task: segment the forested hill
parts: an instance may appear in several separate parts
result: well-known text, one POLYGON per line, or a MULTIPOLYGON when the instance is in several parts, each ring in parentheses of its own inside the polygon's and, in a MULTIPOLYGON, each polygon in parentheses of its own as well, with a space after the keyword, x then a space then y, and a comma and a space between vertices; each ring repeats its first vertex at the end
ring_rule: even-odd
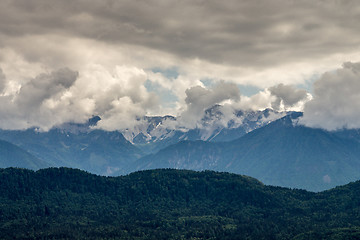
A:
POLYGON ((208 171, 202 172, 179 170, 153 170, 138 172, 123 177, 102 177, 90 174, 83 171, 65 168, 52 168, 35 171, 10 168, 0 170, 0 239, 14 238, 25 239, 92 239, 360 239, 360 181, 327 191, 318 193, 267 186, 252 178, 233 174, 208 171))

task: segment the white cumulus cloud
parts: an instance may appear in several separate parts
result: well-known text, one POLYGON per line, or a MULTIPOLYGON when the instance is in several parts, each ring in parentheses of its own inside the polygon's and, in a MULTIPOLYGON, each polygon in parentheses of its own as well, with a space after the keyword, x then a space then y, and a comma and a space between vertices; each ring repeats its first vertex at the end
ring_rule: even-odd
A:
POLYGON ((0 127, 3 128, 22 129, 30 127, 39 127, 46 129, 64 121, 69 121, 73 119, 71 115, 69 114, 71 111, 68 104, 64 104, 63 99, 71 87, 77 79, 78 73, 69 69, 66 68, 48 73, 41 74, 21 85, 18 91, 12 95, 7 94, 0 96, 1 105, 0 106, 0 113, 1 119, 0 127), (60 113, 66 113, 65 116, 60 113))
POLYGON ((303 101, 307 100, 309 96, 308 95, 307 91, 303 89, 298 89, 291 85, 285 85, 281 83, 275 86, 269 88, 270 93, 275 97, 275 99, 271 104, 272 108, 277 111, 284 110, 286 110, 292 107, 293 107, 301 101, 303 101))
POLYGON ((186 98, 185 100, 187 109, 183 113, 182 111, 179 121, 182 126, 189 128, 195 128, 204 115, 205 114, 205 110, 217 104, 223 103, 225 101, 231 101, 236 102, 240 100, 240 90, 236 85, 231 83, 220 82, 212 88, 208 89, 198 86, 193 87, 186 90, 186 98))
MULTIPOLYGON (((147 76, 143 70, 130 66, 118 66, 111 72, 99 65, 92 65, 81 74, 67 68, 63 68, 49 73, 43 73, 20 84, 18 90, 8 94, 4 94, 0 95, 0 128, 7 129, 24 129, 32 127, 36 127, 46 131, 52 127, 67 122, 84 122, 93 115, 99 115, 102 119, 99 123, 99 127, 108 130, 122 129, 131 127, 137 123, 137 119, 143 116, 150 110, 158 106, 157 96, 147 91, 144 86, 147 76)), ((10 81, 6 78, 4 74, 0 74, 0 81, 3 87, 10 81)))
POLYGON ((300 122, 301 123, 307 126, 312 127, 324 128, 328 130, 333 130, 345 128, 360 128, 360 63, 345 62, 341 68, 334 71, 324 73, 321 78, 314 83, 314 90, 313 99, 305 104, 304 115, 300 122))

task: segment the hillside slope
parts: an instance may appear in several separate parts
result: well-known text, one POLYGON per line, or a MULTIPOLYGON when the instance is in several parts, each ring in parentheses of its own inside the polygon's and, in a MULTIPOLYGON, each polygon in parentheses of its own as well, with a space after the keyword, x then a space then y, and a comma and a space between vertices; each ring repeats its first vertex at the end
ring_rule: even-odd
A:
POLYGON ((6 141, 0 140, 0 168, 14 167, 18 167, 31 169, 36 170, 42 168, 50 167, 52 165, 48 163, 37 158, 21 148, 13 144, 6 141))
POLYGON ((183 171, 175 170, 157 170, 138 172, 126 176, 113 178, 96 176, 82 171, 64 168, 56 169, 45 169, 34 172, 27 169, 0 169, 0 238, 46 239, 115 239, 271 239, 302 239, 312 233, 336 232, 344 235, 348 231, 336 230, 346 228, 359 237, 360 218, 358 214, 360 207, 360 183, 357 182, 328 191, 317 193, 267 186, 252 178, 228 173, 183 171))

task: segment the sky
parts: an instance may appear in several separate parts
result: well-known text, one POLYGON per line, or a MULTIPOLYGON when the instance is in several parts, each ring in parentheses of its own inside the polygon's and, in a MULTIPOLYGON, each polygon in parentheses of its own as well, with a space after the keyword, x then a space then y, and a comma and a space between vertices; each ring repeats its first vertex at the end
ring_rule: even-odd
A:
POLYGON ((35 127, 45 131, 64 122, 83 122, 95 115, 101 116, 99 127, 108 130, 132 128, 142 116, 171 114, 183 120, 184 126, 192 127, 206 109, 216 104, 222 104, 233 110, 246 109, 258 110, 269 108, 279 111, 297 110, 305 113, 300 123, 312 127, 320 127, 330 130, 360 127, 360 28, 360 5, 356 0, 230 0, 224 1, 206 0, 103 0, 99 1, 71 0, 0 0, 0 129, 23 129, 35 127))

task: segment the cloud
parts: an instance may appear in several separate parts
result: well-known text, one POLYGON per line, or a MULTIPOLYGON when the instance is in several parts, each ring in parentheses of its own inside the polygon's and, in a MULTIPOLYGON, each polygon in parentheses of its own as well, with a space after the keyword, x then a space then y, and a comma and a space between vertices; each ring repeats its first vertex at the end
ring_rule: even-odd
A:
POLYGON ((329 130, 333 130, 345 128, 360 128, 360 63, 345 62, 341 68, 334 71, 324 73, 319 80, 314 83, 314 90, 313 99, 305 104, 304 115, 300 122, 306 126, 322 128, 329 130))
POLYGON ((0 93, 2 93, 5 87, 6 83, 6 79, 4 74, 1 68, 0 69, 0 93))
POLYGON ((233 105, 234 109, 251 110, 263 110, 267 108, 272 109, 276 111, 302 111, 305 103, 310 100, 312 96, 306 90, 302 89, 298 89, 292 85, 286 85, 282 83, 271 87, 266 88, 251 96, 242 96, 240 102, 233 105))
POLYGON ((68 115, 64 116, 61 115, 61 109, 62 107, 64 112, 68 112, 67 107, 57 103, 62 100, 62 99, 70 88, 75 82, 78 76, 78 73, 66 68, 49 73, 42 74, 34 78, 23 84, 15 94, 11 95, 4 95, 0 96, 1 103, 0 108, 1 122, 0 127, 3 128, 21 129, 38 126, 47 129, 57 123, 72 119, 72 117, 68 115))
POLYGON ((1 107, 7 114, 1 118, 19 119, 11 124, 10 119, 1 125, 9 127, 24 127, 38 124, 46 128, 66 120, 81 121, 93 113, 105 116, 101 122, 103 128, 110 129, 132 127, 135 117, 147 114, 179 114, 188 107, 185 90, 197 86, 203 87, 201 80, 208 79, 219 82, 256 86, 261 91, 251 97, 244 97, 236 104, 244 108, 265 108, 271 106, 267 101, 273 102, 273 108, 298 108, 305 99, 293 104, 290 96, 273 89, 273 95, 267 89, 282 82, 284 87, 290 85, 307 84, 316 76, 335 68, 344 61, 360 61, 359 49, 360 39, 357 23, 360 17, 356 1, 297 1, 275 0, 243 1, 231 0, 224 2, 195 0, 170 2, 159 0, 137 1, 94 1, 76 0, 72 1, 40 0, 29 1, 21 0, 10 1, 3 0, 0 9, 0 66, 6 78, 0 82, 2 100, 14 108, 1 107), (36 85, 37 81, 41 82, 41 74, 50 74, 65 68, 74 69, 79 75, 70 87, 48 80, 55 86, 36 85), (28 97, 36 114, 45 120, 41 123, 33 117, 16 112, 22 98, 25 103, 28 97), (177 102, 170 104, 162 104, 155 93, 163 90, 177 102), (166 76, 161 73, 153 73, 153 69, 176 69, 178 76, 166 76), (160 90, 152 92, 143 87, 147 80, 160 90), (41 92, 37 98, 24 88, 41 92), (49 89, 48 96, 41 89, 49 89))
POLYGON ((98 127, 107 130, 113 130, 131 128, 138 123, 137 120, 146 115, 149 111, 158 107, 159 103, 158 98, 155 94, 147 92, 144 84, 147 79, 146 73, 142 70, 135 67, 125 66, 117 66, 114 73, 112 74, 103 69, 98 72, 99 75, 94 78, 91 85, 84 86, 89 80, 90 76, 84 77, 82 83, 78 85, 83 87, 89 91, 85 95, 95 100, 95 105, 94 113, 101 116, 102 120, 98 123, 98 127))
POLYGON ((57 69, 66 66, 81 72, 82 61, 93 61, 98 64, 111 65, 110 70, 119 64, 131 65, 143 69, 160 68, 176 66, 189 79, 198 79, 210 77, 245 84, 250 84, 263 88, 269 87, 279 83, 292 84, 302 83, 314 74, 331 69, 345 59, 359 59, 358 50, 360 35, 355 20, 360 20, 356 1, 297 1, 275 0, 270 2, 265 0, 255 1, 240 1, 232 0, 220 3, 214 0, 206 1, 186 1, 168 2, 159 0, 139 1, 135 2, 130 0, 93 2, 78 0, 69 2, 50 0, 36 0, 31 2, 18 0, 19 1, 3 1, 0 11, 0 48, 5 47, 18 51, 28 62, 41 63, 51 69, 57 69), (34 49, 33 45, 42 46, 34 49))
POLYGON ((217 104, 223 103, 225 101, 232 101, 236 102, 240 100, 240 92, 238 87, 234 84, 230 83, 220 82, 211 89, 207 89, 201 86, 197 86, 190 88, 186 90, 186 97, 185 101, 187 107, 185 111, 181 113, 179 120, 180 125, 189 128, 195 128, 204 115, 205 114, 205 110, 217 104))
POLYGON ((100 66, 95 65, 90 67, 85 74, 80 74, 67 68, 60 69, 49 73, 43 73, 21 84, 17 92, 6 95, 0 95, 0 128, 7 129, 24 129, 32 127, 37 127, 45 131, 54 126, 67 122, 84 122, 93 115, 99 115, 103 119, 98 123, 99 127, 108 130, 122 129, 131 127, 136 124, 138 118, 145 115, 149 110, 154 109, 158 106, 157 96, 147 92, 143 84, 147 79, 144 71, 135 67, 127 66, 117 66, 112 73, 100 66))
POLYGON ((78 73, 66 68, 53 72, 49 74, 42 74, 31 80, 25 84, 20 87, 19 93, 15 99, 15 104, 19 106, 23 106, 24 110, 31 111, 33 106, 39 106, 49 99, 54 98, 58 99, 63 94, 65 90, 69 89, 74 83, 78 77, 78 73))
POLYGON ((0 18, 2 33, 13 37, 35 34, 54 33, 64 35, 70 35, 92 39, 109 43, 122 43, 142 46, 167 52, 185 58, 194 58, 205 59, 211 62, 253 66, 255 62, 260 65, 273 65, 284 60, 291 61, 299 61, 314 56, 318 57, 328 53, 349 51, 358 43, 358 34, 356 22, 359 18, 356 1, 333 1, 325 3, 318 1, 291 1, 277 0, 269 2, 264 0, 255 2, 230 0, 220 4, 216 1, 179 1, 175 3, 156 0, 134 2, 129 0, 119 2, 115 1, 91 2, 80 0, 68 2, 49 0, 38 0, 31 3, 27 1, 5 1, 0 12, 0 18), (313 40, 316 33, 317 39, 313 40))
POLYGON ((263 110, 267 108, 271 108, 271 102, 274 101, 274 97, 273 97, 268 89, 259 92, 249 97, 247 96, 241 96, 241 98, 240 102, 233 105, 235 109, 250 110, 263 110))
POLYGON ((279 84, 277 85, 269 88, 270 93, 275 97, 275 99, 271 104, 272 108, 277 111, 282 110, 284 110, 280 107, 283 105, 285 110, 289 108, 290 107, 292 107, 301 101, 303 101, 307 99, 308 98, 308 94, 306 90, 302 89, 296 89, 294 86, 290 85, 279 84))

